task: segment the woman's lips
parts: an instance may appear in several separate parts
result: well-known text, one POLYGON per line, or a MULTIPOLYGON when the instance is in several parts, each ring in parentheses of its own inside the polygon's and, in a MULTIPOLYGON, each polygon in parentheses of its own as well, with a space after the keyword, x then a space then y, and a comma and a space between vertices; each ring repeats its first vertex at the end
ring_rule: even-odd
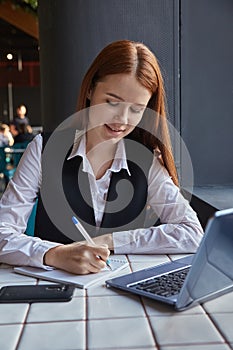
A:
POLYGON ((115 134, 119 134, 125 132, 126 130, 126 128, 124 127, 122 127, 114 125, 109 124, 105 124, 105 125, 110 132, 115 134))

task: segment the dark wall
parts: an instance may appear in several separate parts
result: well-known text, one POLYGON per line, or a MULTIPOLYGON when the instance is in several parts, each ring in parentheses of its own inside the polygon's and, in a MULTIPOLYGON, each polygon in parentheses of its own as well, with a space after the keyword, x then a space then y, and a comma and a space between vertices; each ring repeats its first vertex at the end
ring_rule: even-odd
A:
POLYGON ((42 106, 43 123, 46 129, 53 129, 62 121, 75 112, 77 97, 81 81, 85 72, 94 58, 102 48, 112 41, 123 39, 128 39, 142 41, 150 47, 157 55, 164 73, 168 97, 170 116, 173 121, 178 120, 176 115, 177 109, 175 102, 178 91, 176 88, 178 80, 178 65, 177 61, 178 47, 178 1, 164 0, 110 0, 103 0, 99 1, 93 0, 84 1, 80 0, 40 0, 39 5, 40 58, 41 62, 42 106))
POLYGON ((5 88, 0 88, 0 121, 8 122, 8 94, 7 87, 3 87, 5 88))
POLYGON ((232 155, 233 145, 233 0, 181 0, 181 7, 181 131, 182 136, 189 150, 193 163, 196 185, 233 184, 233 159, 232 155))

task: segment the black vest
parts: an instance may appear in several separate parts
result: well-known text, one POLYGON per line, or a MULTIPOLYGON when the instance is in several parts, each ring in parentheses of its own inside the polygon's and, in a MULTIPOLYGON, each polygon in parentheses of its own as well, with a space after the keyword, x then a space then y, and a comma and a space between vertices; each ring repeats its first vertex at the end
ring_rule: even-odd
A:
MULTIPOLYGON (((43 239, 63 243, 69 243, 83 239, 72 222, 72 215, 76 216, 87 230, 92 237, 106 233, 139 228, 144 226, 146 207, 148 186, 147 181, 149 169, 151 165, 153 157, 153 153, 137 142, 126 138, 125 144, 128 167, 131 175, 124 169, 117 173, 113 172, 111 178, 107 197, 105 210, 100 228, 96 234, 96 228, 88 176, 82 169, 82 158, 77 156, 69 160, 65 159, 62 168, 62 190, 63 194, 58 192, 59 184, 56 184, 56 173, 53 173, 53 165, 49 164, 51 171, 48 176, 50 177, 49 183, 46 187, 46 195, 48 199, 54 206, 52 215, 47 215, 46 208, 42 201, 41 193, 39 193, 35 227, 35 235, 43 239), (63 197, 69 206, 62 208, 63 197), (53 188, 52 193, 53 198, 50 198, 48 191, 53 188)), ((42 169, 42 187, 43 185, 43 167, 42 169)), ((46 137, 44 137, 44 143, 46 143, 46 137)))

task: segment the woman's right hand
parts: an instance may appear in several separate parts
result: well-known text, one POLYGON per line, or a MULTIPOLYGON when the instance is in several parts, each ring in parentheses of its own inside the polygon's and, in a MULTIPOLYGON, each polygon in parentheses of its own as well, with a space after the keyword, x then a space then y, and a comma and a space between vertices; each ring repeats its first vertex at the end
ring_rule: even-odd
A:
POLYGON ((70 244, 64 245, 60 245, 56 247, 50 249, 45 253, 44 258, 44 264, 50 266, 54 267, 76 274, 81 274, 96 273, 106 266, 105 262, 109 256, 110 252, 107 246, 103 245, 91 245, 85 242, 75 242, 70 244), (101 259, 97 257, 101 255, 101 259))

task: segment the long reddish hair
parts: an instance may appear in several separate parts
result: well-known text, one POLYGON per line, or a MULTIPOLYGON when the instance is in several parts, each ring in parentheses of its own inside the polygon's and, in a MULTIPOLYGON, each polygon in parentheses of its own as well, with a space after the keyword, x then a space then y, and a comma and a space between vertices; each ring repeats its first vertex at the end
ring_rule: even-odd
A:
MULTIPOLYGON (((166 114, 166 99, 163 79, 157 59, 147 46, 139 42, 135 42, 127 40, 121 40, 112 43, 105 47, 97 56, 89 68, 82 82, 77 105, 77 112, 88 107, 90 102, 88 98, 90 89, 94 87, 97 82, 107 75, 118 74, 134 74, 139 83, 148 90, 152 94, 147 106, 147 110, 151 110, 156 114, 151 123, 151 118, 146 118, 147 113, 145 112, 141 121, 132 133, 134 138, 148 147, 152 149, 157 149, 160 153, 162 162, 176 185, 178 185, 178 180, 177 173, 173 156, 166 114), (148 127, 148 119, 151 124, 148 127), (149 132, 144 130, 151 130, 149 132)), ((87 122, 87 120, 81 120, 82 128, 87 122)))

